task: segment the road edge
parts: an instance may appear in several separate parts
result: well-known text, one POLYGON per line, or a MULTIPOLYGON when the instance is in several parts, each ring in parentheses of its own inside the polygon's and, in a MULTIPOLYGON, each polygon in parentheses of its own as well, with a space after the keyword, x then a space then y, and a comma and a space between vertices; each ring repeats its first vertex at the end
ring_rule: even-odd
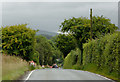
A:
MULTIPOLYGON (((102 75, 94 73, 89 71, 79 70, 80 71, 81 71, 94 74, 98 76, 106 79, 107 80, 111 80, 109 81, 115 82, 115 81, 102 75)), ((31 75, 35 70, 34 70, 30 72, 28 76, 25 80, 25 82, 28 80, 31 75)), ((79 71, 77 70, 72 70, 75 71, 79 71)))
POLYGON ((71 70, 76 71, 81 71, 89 73, 94 74, 107 80, 111 80, 112 82, 116 82, 114 80, 109 78, 102 75, 91 72, 90 71, 80 70, 71 69, 71 70))
POLYGON ((96 75, 106 79, 106 80, 110 80, 114 82, 113 80, 102 75, 91 72, 87 71, 84 72, 92 73, 96 75))
POLYGON ((88 71, 80 70, 88 73, 91 73, 103 78, 107 80, 109 80, 113 82, 115 82, 115 81, 109 78, 102 75, 98 74, 88 71))
POLYGON ((28 76, 25 80, 25 81, 28 80, 31 75, 35 70, 34 70, 30 72, 28 76))

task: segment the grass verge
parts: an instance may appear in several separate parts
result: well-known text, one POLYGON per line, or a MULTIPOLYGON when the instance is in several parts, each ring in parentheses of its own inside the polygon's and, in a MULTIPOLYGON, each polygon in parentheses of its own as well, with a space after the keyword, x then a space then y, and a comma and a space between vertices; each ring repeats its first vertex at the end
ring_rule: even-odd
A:
POLYGON ((29 70, 29 65, 26 61, 21 59, 21 58, 13 56, 7 56, 3 54, 2 57, 2 80, 17 80, 17 78, 19 78, 22 74, 23 76, 24 72, 29 70))
POLYGON ((88 64, 86 65, 81 67, 81 70, 92 72, 98 74, 99 74, 106 77, 116 81, 119 82, 120 82, 120 80, 118 78, 118 74, 115 72, 110 73, 108 72, 108 68, 104 68, 102 69, 96 68, 98 67, 93 64, 88 64))

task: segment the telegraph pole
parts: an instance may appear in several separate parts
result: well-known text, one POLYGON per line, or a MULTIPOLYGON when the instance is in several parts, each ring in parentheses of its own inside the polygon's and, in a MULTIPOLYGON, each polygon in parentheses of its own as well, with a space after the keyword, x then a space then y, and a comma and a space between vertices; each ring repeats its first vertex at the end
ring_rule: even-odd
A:
POLYGON ((90 30, 90 40, 92 40, 92 7, 90 10, 90 25, 91 23, 90 30))

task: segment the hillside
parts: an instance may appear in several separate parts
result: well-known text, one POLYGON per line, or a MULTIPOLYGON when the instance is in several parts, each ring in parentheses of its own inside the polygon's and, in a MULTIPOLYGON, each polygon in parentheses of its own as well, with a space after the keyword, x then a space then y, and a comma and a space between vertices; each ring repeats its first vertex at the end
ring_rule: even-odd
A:
POLYGON ((40 30, 35 34, 38 35, 45 35, 54 36, 58 35, 58 33, 45 31, 41 30, 40 30))

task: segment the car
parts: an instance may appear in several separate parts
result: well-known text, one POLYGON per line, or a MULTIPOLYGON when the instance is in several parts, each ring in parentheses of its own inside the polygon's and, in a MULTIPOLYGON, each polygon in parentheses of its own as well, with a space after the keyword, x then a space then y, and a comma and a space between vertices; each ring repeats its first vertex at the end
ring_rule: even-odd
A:
POLYGON ((57 64, 53 64, 52 68, 58 68, 57 64))

